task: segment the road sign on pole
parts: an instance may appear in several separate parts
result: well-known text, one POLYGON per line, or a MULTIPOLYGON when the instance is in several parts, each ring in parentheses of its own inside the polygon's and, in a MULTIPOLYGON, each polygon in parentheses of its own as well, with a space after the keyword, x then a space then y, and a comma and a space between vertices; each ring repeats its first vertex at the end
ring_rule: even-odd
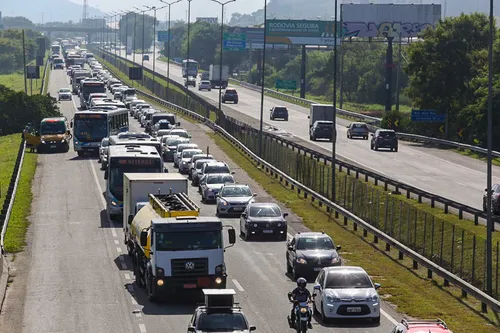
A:
POLYGON ((275 87, 277 89, 292 90, 296 90, 297 88, 297 81, 293 80, 276 80, 275 87))
POLYGON ((246 48, 246 34, 244 33, 224 33, 223 38, 223 50, 228 51, 244 51, 246 48))
POLYGON ((442 114, 435 110, 412 110, 411 113, 411 120, 415 122, 424 122, 439 123, 446 122, 446 114, 442 114))
POLYGON ((157 34, 157 38, 159 42, 168 42, 168 31, 158 31, 157 34))

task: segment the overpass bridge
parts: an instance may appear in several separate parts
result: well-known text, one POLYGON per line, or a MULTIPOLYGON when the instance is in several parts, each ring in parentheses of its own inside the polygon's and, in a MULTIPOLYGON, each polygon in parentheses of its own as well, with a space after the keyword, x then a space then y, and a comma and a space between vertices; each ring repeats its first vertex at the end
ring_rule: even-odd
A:
POLYGON ((33 30, 46 33, 49 38, 52 32, 72 32, 70 33, 80 32, 86 34, 88 43, 89 41, 90 43, 92 35, 96 34, 109 33, 114 33, 118 31, 118 29, 107 27, 95 27, 82 26, 66 27, 48 26, 44 26, 38 25, 31 28, 33 30))

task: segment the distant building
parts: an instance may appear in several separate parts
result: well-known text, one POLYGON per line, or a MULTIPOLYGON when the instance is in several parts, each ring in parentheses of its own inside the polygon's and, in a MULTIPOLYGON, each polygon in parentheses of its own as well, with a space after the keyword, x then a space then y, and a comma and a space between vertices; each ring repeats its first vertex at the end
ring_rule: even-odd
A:
POLYGON ((216 17, 197 17, 196 20, 196 22, 206 22, 212 24, 217 24, 218 22, 218 18, 216 17))

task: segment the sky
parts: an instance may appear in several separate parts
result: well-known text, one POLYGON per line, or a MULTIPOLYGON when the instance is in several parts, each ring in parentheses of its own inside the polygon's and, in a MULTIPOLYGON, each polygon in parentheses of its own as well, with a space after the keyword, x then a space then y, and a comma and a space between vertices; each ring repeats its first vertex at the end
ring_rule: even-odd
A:
MULTIPOLYGON (((88 0, 88 5, 94 7, 104 12, 109 12, 111 11, 133 9, 134 6, 141 8, 143 5, 160 7, 167 6, 159 1, 151 0, 122 0, 118 1, 114 0, 88 0), (119 2, 119 7, 116 6, 119 2)), ((221 17, 221 5, 208 0, 192 0, 191 5, 191 21, 195 21, 196 17, 221 17)), ((233 12, 246 13, 251 13, 256 10, 263 7, 263 1, 235 0, 237 1, 225 5, 225 13, 224 21, 228 22, 233 12)), ((172 20, 187 20, 188 2, 184 0, 171 6, 172 10, 171 17, 172 20)), ((168 7, 157 11, 158 20, 165 21, 168 13, 168 7)), ((82 5, 83 0, 69 0, 82 5)), ((166 2, 171 2, 174 0, 166 0, 166 2)), ((226 2, 223 0, 220 2, 226 2)))

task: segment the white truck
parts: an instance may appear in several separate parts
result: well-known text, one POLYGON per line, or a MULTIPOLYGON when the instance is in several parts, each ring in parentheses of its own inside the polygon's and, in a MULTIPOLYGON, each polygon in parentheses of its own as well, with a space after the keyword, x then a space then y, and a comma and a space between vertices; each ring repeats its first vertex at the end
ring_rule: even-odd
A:
POLYGON ((224 256, 225 249, 233 245, 236 240, 235 230, 231 226, 228 232, 230 245, 224 247, 223 226, 221 220, 215 217, 199 217, 200 208, 184 193, 160 194, 149 194, 149 202, 136 213, 131 222, 128 238, 132 243, 132 252, 135 280, 138 285, 146 289, 149 299, 153 302, 162 298, 168 298, 172 295, 185 292, 199 292, 203 289, 225 289, 227 278, 224 256))
POLYGON ((333 105, 323 104, 311 104, 310 109, 310 115, 308 116, 309 120, 309 126, 310 130, 311 128, 316 121, 333 121, 334 112, 333 111, 333 105))
POLYGON ((215 65, 211 64, 209 70, 209 79, 211 83, 212 88, 219 87, 223 86, 221 87, 224 89, 228 86, 229 72, 229 66, 222 66, 222 79, 220 76, 220 65, 215 65))
POLYGON ((73 94, 78 94, 80 88, 80 84, 82 80, 92 77, 90 70, 76 70, 73 75, 71 79, 72 90, 73 94))
POLYGON ((123 227, 125 238, 125 243, 127 246, 129 255, 131 255, 133 246, 133 242, 130 238, 130 225, 134 217, 139 210, 149 202, 149 193, 157 194, 180 193, 188 194, 188 179, 177 173, 123 173, 124 180, 123 223, 123 227))

